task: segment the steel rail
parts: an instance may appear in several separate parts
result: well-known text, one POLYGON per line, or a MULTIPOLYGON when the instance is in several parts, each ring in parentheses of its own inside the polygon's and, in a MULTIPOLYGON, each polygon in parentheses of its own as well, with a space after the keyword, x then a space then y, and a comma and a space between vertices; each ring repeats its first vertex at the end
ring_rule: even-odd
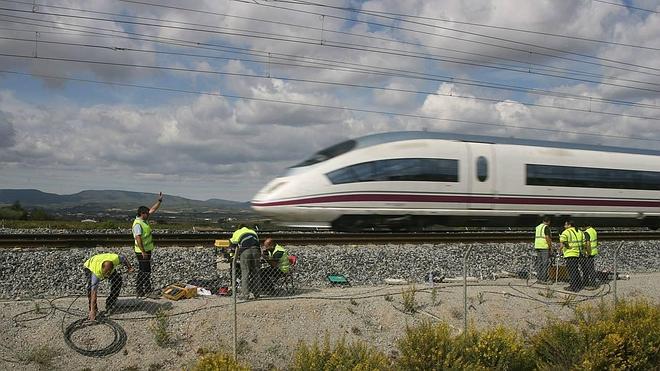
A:
MULTIPOLYGON (((526 231, 498 232, 469 232, 377 233, 344 233, 322 232, 263 232, 262 236, 270 236, 280 243, 290 245, 309 245, 328 244, 349 245, 372 244, 406 244, 472 242, 524 242, 533 240, 533 232, 526 231)), ((69 248, 76 247, 81 248, 102 246, 113 247, 133 245, 133 237, 127 233, 118 234, 100 233, 66 234, 0 234, 0 248, 69 248)), ((207 233, 157 233, 153 234, 156 246, 179 246, 183 247, 198 246, 213 246, 215 240, 226 240, 230 238, 231 234, 227 232, 207 233)), ((612 240, 660 240, 660 232, 654 231, 610 231, 599 233, 599 240, 603 241, 612 240)))

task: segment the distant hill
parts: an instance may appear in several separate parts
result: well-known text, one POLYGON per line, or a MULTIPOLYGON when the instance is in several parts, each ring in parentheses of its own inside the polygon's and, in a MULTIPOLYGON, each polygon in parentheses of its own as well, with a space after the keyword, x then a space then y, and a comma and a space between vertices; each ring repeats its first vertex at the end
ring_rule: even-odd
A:
MULTIPOLYGON (((33 208, 43 208, 49 210, 78 208, 115 209, 134 209, 141 205, 152 206, 158 194, 115 190, 88 190, 69 195, 63 195, 48 193, 33 189, 0 189, 0 205, 10 205, 19 200, 22 207, 33 208)), ((188 199, 183 197, 165 195, 164 206, 168 211, 205 211, 221 209, 249 209, 249 202, 238 202, 219 199, 211 199, 204 201, 188 199)))

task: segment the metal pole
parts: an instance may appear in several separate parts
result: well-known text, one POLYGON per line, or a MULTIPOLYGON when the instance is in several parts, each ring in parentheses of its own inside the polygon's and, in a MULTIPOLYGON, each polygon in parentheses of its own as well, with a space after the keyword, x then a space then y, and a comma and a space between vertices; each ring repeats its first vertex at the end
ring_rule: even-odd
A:
POLYGON ((559 268, 559 250, 556 250, 558 251, 554 253, 555 273, 555 284, 559 283, 558 282, 559 268))
MULTIPOLYGON (((535 256, 536 255, 532 252, 528 252, 528 272, 526 280, 526 285, 529 286, 531 279, 533 267, 533 263, 535 256)), ((541 272, 537 272, 537 280, 540 273, 541 272)))
POLYGON ((621 242, 617 248, 615 249, 614 260, 614 278, 613 276, 614 282, 613 288, 614 294, 614 305, 616 306, 618 302, 617 291, 618 270, 618 254, 621 247, 623 246, 624 242, 621 242))
POLYGON ((472 249, 472 245, 470 245, 470 246, 467 250, 464 255, 463 264, 463 274, 464 308, 464 333, 468 332, 467 331, 467 325, 468 321, 467 319, 468 315, 467 298, 467 258, 470 253, 472 249))
POLYGON ((236 258, 238 254, 238 248, 236 248, 232 260, 231 276, 232 282, 233 311, 233 355, 235 362, 237 359, 237 296, 238 294, 236 288, 236 258))

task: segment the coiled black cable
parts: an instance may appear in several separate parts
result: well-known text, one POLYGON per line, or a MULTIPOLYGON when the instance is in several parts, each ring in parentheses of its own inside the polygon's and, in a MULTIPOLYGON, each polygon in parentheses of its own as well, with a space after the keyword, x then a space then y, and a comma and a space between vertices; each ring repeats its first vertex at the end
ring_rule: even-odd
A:
POLYGON ((70 324, 69 325, 64 332, 64 338, 67 345, 78 353, 90 357, 102 357, 111 355, 117 353, 125 346, 127 339, 127 335, 124 329, 120 325, 108 318, 102 316, 95 321, 89 321, 85 318, 78 319, 70 324), (73 334, 77 331, 94 325, 104 325, 110 327, 114 334, 114 338, 112 342, 104 348, 96 349, 84 349, 75 344, 72 340, 73 334))

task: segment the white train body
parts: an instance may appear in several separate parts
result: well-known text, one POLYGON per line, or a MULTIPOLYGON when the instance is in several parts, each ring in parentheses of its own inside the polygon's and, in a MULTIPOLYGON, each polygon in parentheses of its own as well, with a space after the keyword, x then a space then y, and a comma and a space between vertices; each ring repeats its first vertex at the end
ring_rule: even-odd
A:
POLYGON ((421 132, 397 132, 372 135, 341 143, 320 152, 308 160, 289 169, 286 175, 269 182, 251 201, 255 211, 285 225, 301 227, 333 227, 340 230, 363 229, 372 227, 419 228, 431 225, 449 225, 458 226, 477 225, 502 226, 535 224, 542 214, 564 219, 571 218, 596 225, 621 226, 645 225, 656 228, 660 223, 660 152, 656 151, 474 136, 421 132))

